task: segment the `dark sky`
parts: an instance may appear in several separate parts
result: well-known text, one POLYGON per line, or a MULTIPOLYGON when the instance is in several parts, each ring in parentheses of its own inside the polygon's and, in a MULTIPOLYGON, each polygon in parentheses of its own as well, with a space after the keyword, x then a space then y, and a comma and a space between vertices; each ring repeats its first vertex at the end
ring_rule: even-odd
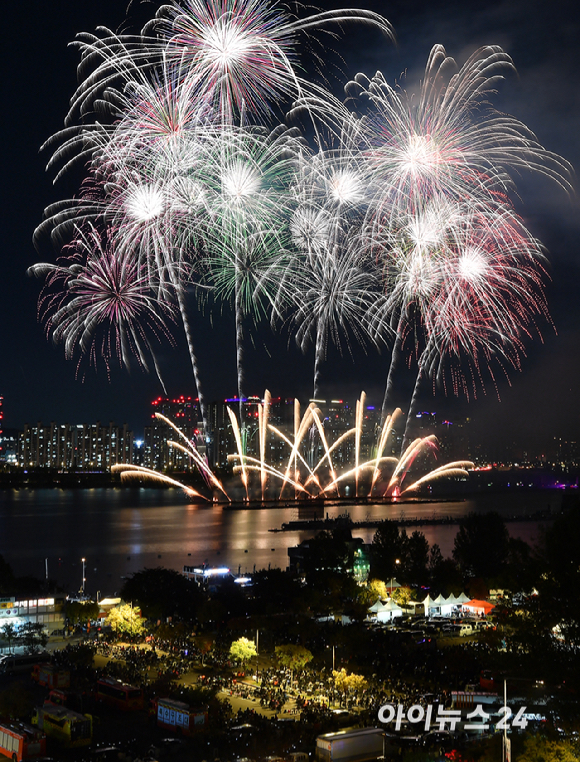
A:
MULTIPOLYGON (((81 31, 92 31, 101 24, 115 29, 125 21, 126 0, 60 0, 52 3, 10 3, 4 38, 2 160, 4 194, 2 232, 3 281, 0 344, 0 393, 4 395, 5 427, 21 427, 25 422, 50 421, 75 423, 100 421, 128 422, 139 434, 148 420, 150 399, 162 392, 157 379, 136 367, 129 373, 115 366, 109 380, 103 367, 87 369, 85 382, 75 378, 76 363, 64 360, 63 348, 47 341, 35 314, 40 282, 25 275, 31 263, 55 258, 48 248, 37 254, 30 240, 45 206, 75 192, 65 181, 53 187, 51 174, 44 172, 48 154, 39 155, 39 145, 61 127, 76 80, 77 52, 66 45, 81 31)), ((496 104, 531 127, 544 145, 580 167, 580 67, 578 63, 579 15, 573 2, 532 3, 522 0, 507 2, 379 2, 368 0, 360 5, 380 12, 392 22, 398 39, 395 46, 368 28, 354 27, 332 45, 343 57, 344 82, 360 70, 371 76, 379 68, 391 82, 407 69, 407 81, 418 81, 432 45, 439 42, 461 63, 480 44, 499 44, 512 56, 519 73, 502 83, 496 104)), ((511 372, 511 384, 499 380, 500 402, 492 385, 469 404, 425 390, 423 409, 446 411, 450 416, 470 415, 481 437, 504 442, 514 439, 537 448, 546 447, 553 436, 580 437, 580 400, 577 393, 580 368, 580 227, 577 201, 537 177, 524 175, 517 180, 521 198, 518 207, 528 226, 549 250, 551 282, 547 293, 556 331, 542 325, 544 343, 537 339, 527 343, 521 373, 511 372)), ((275 336, 266 328, 258 333, 255 348, 248 347, 246 358, 247 392, 261 394, 267 386, 274 395, 299 396, 305 403, 312 389, 312 354, 301 355, 283 332, 275 336)), ((215 314, 212 325, 207 315, 196 320, 196 334, 206 397, 213 400, 234 394, 236 386, 233 326, 231 319, 215 314)), ((353 357, 330 356, 322 381, 327 394, 354 399, 363 388, 380 405, 388 357, 356 350, 353 357)), ((193 386, 184 343, 175 328, 177 347, 164 346, 159 357, 170 394, 192 394, 193 386)), ((397 402, 405 407, 412 375, 401 381, 397 402)), ((140 19, 149 14, 142 7, 132 11, 140 19)), ((156 3, 147 6, 152 16, 156 3)), ((325 7, 341 7, 328 1, 325 7)))

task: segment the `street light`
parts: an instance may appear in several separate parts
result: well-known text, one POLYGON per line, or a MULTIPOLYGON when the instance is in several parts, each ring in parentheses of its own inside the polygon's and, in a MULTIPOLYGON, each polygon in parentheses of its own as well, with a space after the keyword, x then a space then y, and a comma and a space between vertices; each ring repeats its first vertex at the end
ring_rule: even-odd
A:
POLYGON ((85 593, 85 588, 86 578, 85 574, 86 564, 86 560, 83 556, 82 561, 82 585, 81 590, 83 597, 85 593))
MULTIPOLYGON (((392 599, 393 594, 394 578, 394 577, 391 578, 390 596, 392 599)), ((395 559, 395 565, 399 565, 400 563, 400 559, 395 559)))
POLYGON ((259 682, 259 629, 257 629, 256 632, 256 682, 259 682))
POLYGON ((331 645, 333 646, 325 646, 328 648, 332 648, 332 667, 333 673, 335 670, 335 645, 331 645))

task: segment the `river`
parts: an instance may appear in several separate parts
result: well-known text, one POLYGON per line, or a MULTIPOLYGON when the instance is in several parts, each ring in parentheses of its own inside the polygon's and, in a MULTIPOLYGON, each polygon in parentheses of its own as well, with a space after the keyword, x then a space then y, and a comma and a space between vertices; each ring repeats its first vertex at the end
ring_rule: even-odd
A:
MULTIPOLYGON (((46 565, 49 576, 69 591, 79 590, 82 582, 82 557, 86 559, 86 591, 92 594, 112 595, 120 591, 124 578, 146 567, 163 566, 181 571, 184 565, 212 564, 229 566, 234 572, 249 572, 269 566, 287 568, 287 549, 313 534, 309 531, 269 532, 288 521, 313 517, 315 509, 311 507, 284 506, 267 509, 231 509, 226 506, 191 505, 179 490, 135 489, 5 489, 0 492, 0 552, 18 575, 33 575, 44 579, 46 565)), ((417 503, 345 505, 329 504, 317 510, 316 516, 336 516, 347 510, 354 522, 367 519, 462 516, 471 511, 485 512, 495 510, 505 517, 520 516, 550 509, 554 514, 560 510, 562 493, 555 489, 532 492, 510 492, 477 496, 460 501, 417 503)), ((451 556, 457 524, 435 524, 420 527, 430 544, 438 543, 444 556, 451 556)), ((534 521, 510 521, 507 525, 511 535, 532 544, 538 539, 540 524, 534 521)), ((371 543, 375 528, 355 529, 352 534, 371 543)))

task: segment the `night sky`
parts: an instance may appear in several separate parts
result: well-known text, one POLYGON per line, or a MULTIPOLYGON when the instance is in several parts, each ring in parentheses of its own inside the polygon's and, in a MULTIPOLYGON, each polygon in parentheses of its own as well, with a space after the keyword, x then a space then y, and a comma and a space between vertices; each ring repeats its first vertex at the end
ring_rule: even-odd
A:
MULTIPOLYGON (((85 380, 75 379, 76 363, 65 360, 62 346, 51 345, 37 319, 37 301, 41 281, 26 276, 27 268, 36 261, 54 261, 56 255, 48 246, 36 253, 31 236, 47 204, 70 196, 76 190, 71 178, 52 185, 53 174, 44 171, 50 154, 38 152, 41 144, 61 127, 76 80, 77 50, 66 46, 80 31, 94 31, 99 24, 117 30, 126 18, 126 0, 60 0, 54 2, 10 3, 4 37, 2 152, 3 187, 1 332, 0 337, 0 392, 4 398, 4 423, 7 428, 21 428, 25 422, 127 422, 139 435, 148 421, 150 401, 162 391, 158 379, 134 366, 129 373, 115 365, 109 378, 102 364, 96 372, 85 364, 85 380)), ((379 11, 393 24, 397 38, 396 46, 367 27, 353 26, 331 46, 342 55, 330 59, 343 68, 344 78, 332 80, 339 95, 341 85, 360 71, 372 76, 379 68, 391 83, 406 70, 408 84, 419 80, 432 44, 441 43, 460 64, 481 44, 500 44, 512 57, 519 73, 502 82, 495 105, 529 125, 543 145, 580 167, 580 72, 578 46, 580 23, 575 2, 532 3, 521 0, 488 3, 460 2, 381 3, 362 0, 361 7, 379 11)), ((470 404, 424 390, 422 408, 455 416, 471 416, 476 433, 487 441, 517 442, 534 452, 546 447, 554 436, 576 439, 580 436, 580 399, 577 393, 580 364, 580 227, 578 200, 568 198, 562 189, 535 176, 523 174, 517 180, 520 197, 517 208, 530 229, 548 248, 550 265, 549 306, 556 330, 542 324, 543 343, 537 338, 527 343, 521 373, 510 372, 511 385, 499 378, 500 402, 491 384, 470 404)), ((285 331, 274 335, 267 326, 256 333, 254 348, 248 344, 246 358, 246 391, 258 395, 267 387, 273 395, 296 396, 306 403, 312 388, 312 352, 303 357, 285 331)), ((233 395, 236 389, 233 320, 227 315, 201 315, 194 321, 205 394, 209 401, 233 395)), ((341 357, 332 350, 322 375, 325 394, 353 400, 364 389, 372 402, 380 405, 389 356, 355 349, 341 357)), ((170 395, 194 394, 185 342, 175 327, 175 348, 164 343, 158 356, 170 395)), ((139 30, 142 20, 154 14, 157 4, 130 7, 126 29, 139 30)), ((411 372, 398 389, 397 403, 405 407, 415 374, 411 372)), ((340 7, 340 3, 326 3, 327 8, 340 7)))

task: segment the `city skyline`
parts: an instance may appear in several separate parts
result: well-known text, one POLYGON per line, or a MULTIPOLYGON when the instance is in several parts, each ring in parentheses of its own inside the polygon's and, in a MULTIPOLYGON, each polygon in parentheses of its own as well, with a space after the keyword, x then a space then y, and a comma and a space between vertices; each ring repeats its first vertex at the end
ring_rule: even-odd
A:
MULTIPOLYGON (((507 428, 523 437, 571 437, 578 428, 579 414, 574 382, 579 370, 574 350, 578 343, 578 307, 573 296, 579 279, 573 241, 577 230, 574 202, 550 186, 523 178, 519 183, 523 204, 518 210, 528 226, 548 247, 553 285, 548 288, 548 302, 559 335, 548 326, 542 327, 545 343, 527 342, 521 373, 512 373, 512 387, 500 381, 501 404, 496 401, 493 388, 470 405, 439 393, 434 399, 426 389, 419 406, 469 416, 491 437, 507 428)), ((418 76, 430 45, 440 41, 461 64, 477 43, 504 44, 521 76, 500 84, 500 106, 529 125, 546 147, 574 161, 578 149, 565 129, 565 119, 572 128, 579 116, 573 101, 567 114, 563 102, 574 97, 574 80, 555 88, 553 79, 573 74, 571 39, 575 21, 551 15, 560 39, 532 61, 522 46, 524 34, 537 19, 526 19, 523 30, 502 22, 501 11, 514 15, 518 6, 494 6, 468 22, 465 15, 458 20, 458 27, 465 23, 465 39, 458 43, 459 31, 453 37, 447 24, 454 6, 442 3, 435 14, 434 28, 427 34, 429 10, 406 12, 403 8, 381 9, 393 24, 400 44, 398 49, 377 34, 354 29, 347 45, 340 39, 333 45, 345 58, 346 79, 361 70, 371 75, 380 67, 392 82, 398 77, 399 66, 409 64, 409 77, 418 76), (370 46, 356 48, 367 33, 376 41, 370 46), (538 98, 533 103, 529 90, 535 87, 538 98), (417 52, 410 56, 412 37, 417 52), (417 25, 414 32, 408 28, 413 19, 417 25)), ((24 277, 26 267, 40 258, 29 245, 26 258, 12 257, 7 270, 3 346, 3 368, 0 380, 5 410, 5 427, 20 428, 26 420, 127 420, 131 428, 138 430, 139 409, 160 391, 154 375, 144 376, 135 368, 130 376, 114 367, 110 385, 102 368, 98 376, 89 370, 84 384, 74 380, 74 363, 65 361, 61 348, 46 344, 41 326, 34 323, 37 283, 24 277)), ((285 333, 273 335, 266 329, 256 334, 256 348, 247 350, 250 360, 246 364, 246 389, 259 395, 266 386, 276 396, 310 397, 312 351, 304 358, 285 333)), ((363 389, 374 403, 379 405, 388 363, 371 349, 366 356, 355 347, 354 358, 331 356, 323 369, 323 395, 355 399, 363 389)), ((58 91, 60 102, 47 111, 47 120, 20 138, 25 146, 38 137, 38 145, 59 128, 74 86, 74 55, 56 49, 58 36, 37 31, 38 39, 49 59, 57 61, 56 69, 45 66, 46 86, 58 91)), ((209 400, 230 396, 235 386, 233 330, 215 331, 205 315, 201 339, 205 362, 212 367, 211 381, 205 383, 209 400)), ((19 250, 40 220, 42 206, 63 197, 63 188, 51 189, 41 167, 44 161, 26 155, 24 176, 34 175, 35 195, 12 216, 16 223, 8 240, 19 250)), ((178 348, 164 347, 159 357, 170 395, 193 392, 183 339, 175 332, 178 348)), ((122 10, 114 3, 98 8, 98 18, 74 31, 91 31, 98 22, 113 27, 122 21, 122 10)), ((412 389, 411 377, 401 389, 401 403, 412 389)), ((20 188, 15 173, 12 185, 20 188)))

